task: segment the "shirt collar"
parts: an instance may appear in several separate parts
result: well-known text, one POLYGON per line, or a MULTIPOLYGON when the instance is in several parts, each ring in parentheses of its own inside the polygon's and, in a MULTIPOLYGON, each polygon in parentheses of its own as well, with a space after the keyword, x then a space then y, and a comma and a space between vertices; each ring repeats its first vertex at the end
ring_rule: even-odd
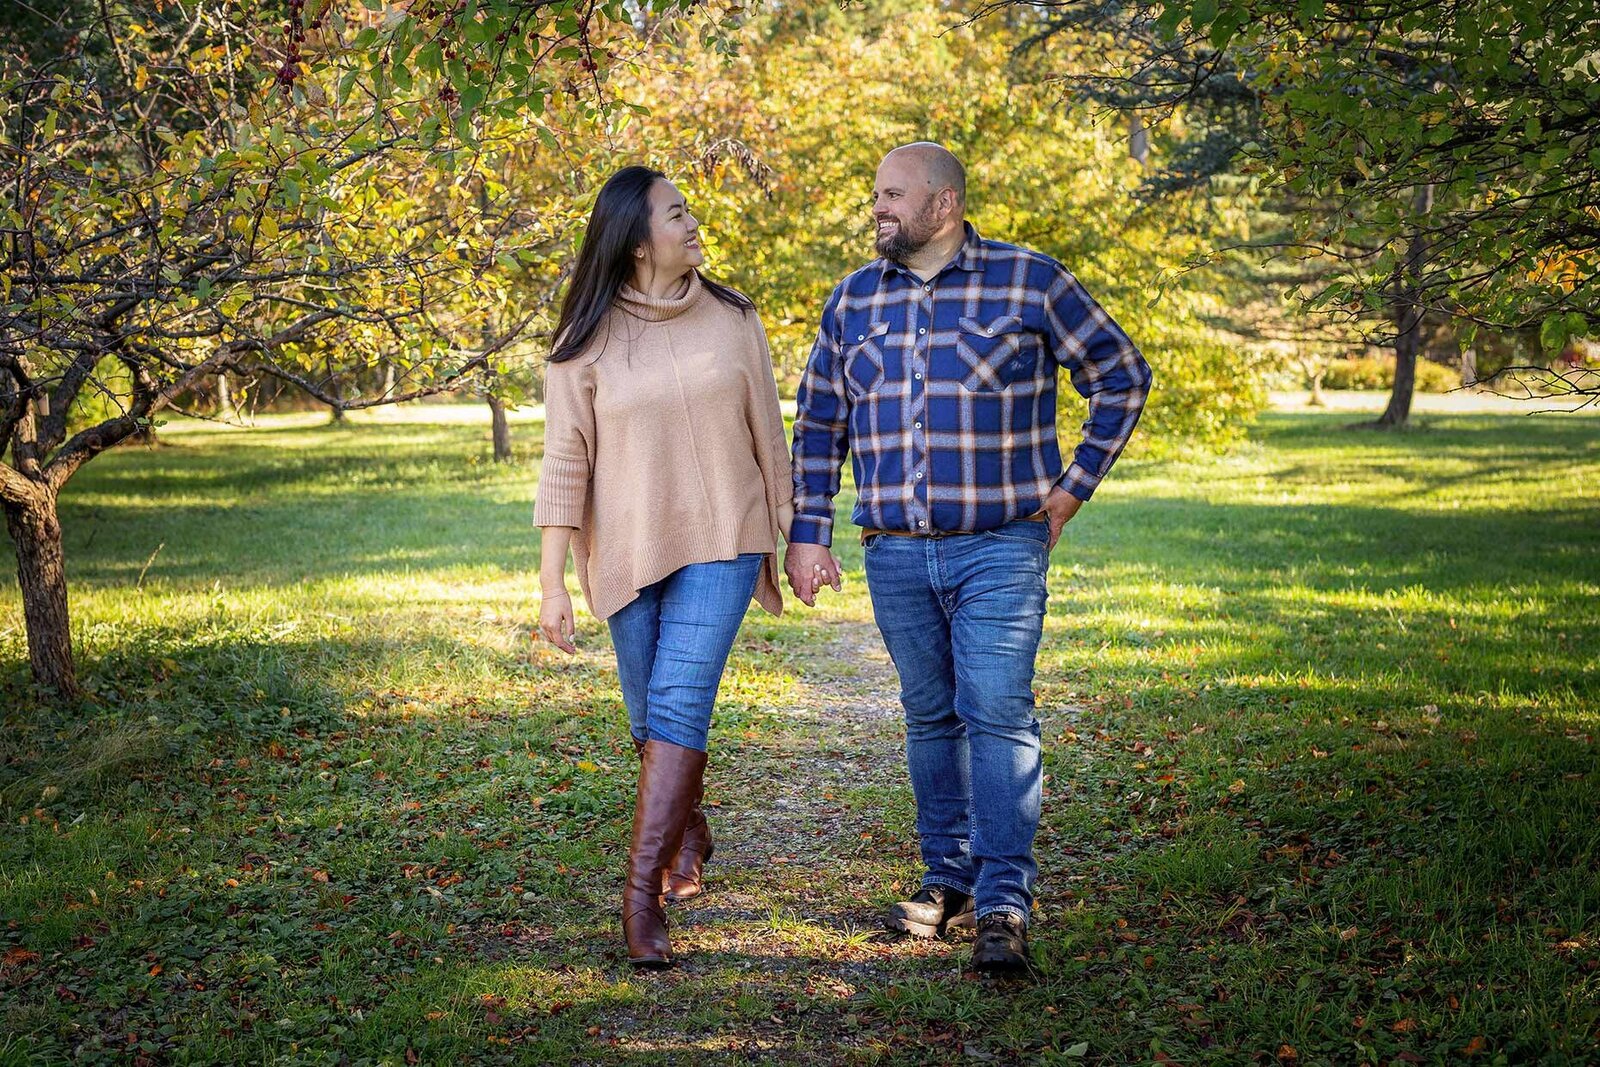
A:
MULTIPOLYGON (((953 258, 939 273, 952 269, 974 272, 980 272, 985 268, 986 254, 982 237, 970 221, 964 221, 965 239, 953 258)), ((882 275, 885 277, 892 273, 900 273, 912 277, 911 271, 902 264, 883 258, 882 275)))

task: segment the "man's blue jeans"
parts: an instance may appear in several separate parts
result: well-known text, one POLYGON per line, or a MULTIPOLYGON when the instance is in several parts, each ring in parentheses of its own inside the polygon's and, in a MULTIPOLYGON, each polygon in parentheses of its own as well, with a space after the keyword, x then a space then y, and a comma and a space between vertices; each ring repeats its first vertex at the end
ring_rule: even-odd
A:
POLYGON ((1032 685, 1047 596, 1048 523, 1023 519, 986 532, 943 537, 873 536, 865 548, 865 568, 876 620, 899 676, 907 730, 907 759, 917 807, 917 826, 926 873, 922 885, 949 887, 974 895, 978 918, 1006 911, 1028 924, 1037 869, 1032 853, 1041 800, 1040 736, 1032 685))
POLYGON ((619 678, 633 736, 641 741, 656 740, 705 751, 717 692, 731 647, 749 605, 765 556, 749 552, 731 560, 692 564, 641 590, 639 596, 607 619, 618 661, 619 678))

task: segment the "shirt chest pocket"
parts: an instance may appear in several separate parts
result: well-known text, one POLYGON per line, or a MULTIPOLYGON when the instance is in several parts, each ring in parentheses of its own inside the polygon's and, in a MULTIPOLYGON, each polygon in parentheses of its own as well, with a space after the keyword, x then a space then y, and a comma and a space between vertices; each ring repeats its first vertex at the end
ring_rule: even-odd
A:
POLYGON ((987 321, 966 317, 960 319, 955 349, 965 372, 962 384, 965 389, 974 392, 988 392, 1002 389, 1024 378, 1032 377, 1036 368, 1038 346, 1032 333, 1026 330, 1021 317, 1003 316, 987 321))
POLYGON ((859 325, 853 333, 846 333, 842 349, 844 374, 851 398, 876 388, 884 377, 884 363, 883 340, 891 328, 888 320, 859 325))

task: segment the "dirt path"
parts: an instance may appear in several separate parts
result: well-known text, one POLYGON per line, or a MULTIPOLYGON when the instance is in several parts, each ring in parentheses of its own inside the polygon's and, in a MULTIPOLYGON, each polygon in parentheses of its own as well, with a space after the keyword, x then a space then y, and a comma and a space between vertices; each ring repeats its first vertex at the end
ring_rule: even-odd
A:
MULTIPOLYGON (((620 1002, 602 1026, 622 1058, 706 1057, 715 1062, 844 1062, 921 1055, 893 1043, 919 1030, 918 1005, 884 1002, 884 990, 909 985, 943 997, 942 989, 978 982, 962 972, 970 950, 970 932, 945 941, 922 941, 889 934, 879 926, 883 906, 914 887, 920 877, 896 675, 872 623, 856 621, 836 625, 829 644, 803 665, 798 699, 771 709, 771 719, 739 740, 726 739, 712 764, 709 815, 719 834, 704 896, 673 908, 673 938, 681 963, 670 971, 624 977, 642 996, 620 1002), (884 1017, 912 1011, 910 1027, 882 1027, 884 1017)), ((983 1055, 969 1040, 961 1051, 928 1049, 928 1055, 983 1055)), ((950 1028, 933 1025, 917 1038, 939 1044, 950 1028)), ((1066 717, 1053 712, 1046 736, 1066 726, 1066 717)))

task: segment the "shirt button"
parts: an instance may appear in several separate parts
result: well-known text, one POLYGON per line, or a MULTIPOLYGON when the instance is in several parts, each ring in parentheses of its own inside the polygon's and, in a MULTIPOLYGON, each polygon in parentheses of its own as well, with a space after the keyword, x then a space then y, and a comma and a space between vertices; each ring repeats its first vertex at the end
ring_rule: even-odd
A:
POLYGON ((926 527, 926 521, 922 520, 918 520, 918 527, 926 527))
POLYGON ((921 429, 923 424, 919 421, 920 422, 914 422, 914 429, 921 429))
POLYGON ((914 379, 920 381, 923 376, 918 372, 914 374, 914 379))
POLYGON ((918 332, 920 336, 927 333, 925 328, 919 328, 918 332))
POLYGON ((931 293, 931 284, 925 284, 924 290, 931 293))
POLYGON ((858 335, 858 342, 860 341, 864 341, 864 335, 858 335))
POLYGON ((993 331, 992 327, 986 328, 984 332, 987 334, 992 335, 993 331))
POLYGON ((923 478, 923 473, 921 470, 917 470, 915 477, 919 480, 923 478))

